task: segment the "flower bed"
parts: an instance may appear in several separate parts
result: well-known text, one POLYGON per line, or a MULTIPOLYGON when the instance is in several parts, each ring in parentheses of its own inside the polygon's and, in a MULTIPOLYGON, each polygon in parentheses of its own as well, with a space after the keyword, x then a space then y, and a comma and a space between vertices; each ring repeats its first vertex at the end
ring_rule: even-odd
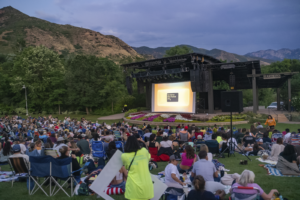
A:
POLYGON ((163 120, 163 122, 175 122, 176 115, 173 115, 168 118, 163 120))
POLYGON ((138 115, 131 118, 131 120, 135 120, 139 118, 143 117, 147 114, 145 113, 138 115))
POLYGON ((153 115, 147 118, 143 119, 143 121, 152 121, 156 118, 160 116, 160 114, 155 114, 157 115, 153 115))

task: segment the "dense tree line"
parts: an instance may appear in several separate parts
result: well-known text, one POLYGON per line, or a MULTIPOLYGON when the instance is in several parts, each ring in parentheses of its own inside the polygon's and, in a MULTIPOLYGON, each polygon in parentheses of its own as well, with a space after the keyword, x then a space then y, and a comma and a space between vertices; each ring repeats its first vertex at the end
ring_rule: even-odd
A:
MULTIPOLYGON (((100 114, 108 114, 122 111, 123 104, 127 104, 130 107, 144 106, 145 102, 145 96, 135 93, 129 96, 125 84, 125 76, 122 72, 122 68, 110 59, 106 58, 99 58, 94 56, 82 55, 71 55, 63 56, 43 46, 37 47, 29 47, 17 52, 16 56, 11 57, 4 55, 0 55, 0 112, 11 114, 17 111, 25 112, 25 92, 22 88, 25 84, 28 98, 28 106, 30 113, 59 113, 67 111, 74 114, 80 112, 100 114)), ((136 88, 136 82, 132 86, 136 88)))

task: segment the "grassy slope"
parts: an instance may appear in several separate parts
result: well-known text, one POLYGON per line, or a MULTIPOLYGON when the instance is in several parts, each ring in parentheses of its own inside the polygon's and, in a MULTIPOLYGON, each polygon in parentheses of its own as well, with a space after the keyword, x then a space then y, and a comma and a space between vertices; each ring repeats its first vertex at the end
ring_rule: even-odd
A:
MULTIPOLYGON (((222 163, 225 164, 225 168, 230 170, 229 174, 236 173, 240 173, 245 169, 251 170, 256 174, 255 182, 259 184, 267 193, 272 189, 278 189, 281 194, 285 197, 292 200, 297 199, 300 195, 300 191, 298 186, 299 178, 295 177, 281 177, 269 176, 264 168, 258 166, 259 162, 254 159, 256 157, 249 157, 253 160, 246 166, 239 165, 239 161, 247 158, 237 153, 235 155, 229 158, 221 159, 218 160, 222 163)), ((38 200, 46 196, 40 191, 36 194, 32 196, 29 196, 26 187, 26 183, 18 183, 17 181, 12 189, 10 183, 0 183, 0 190, 1 200, 8 200, 19 199, 21 198, 25 200, 38 200)), ((300 125, 292 124, 280 124, 275 127, 282 131, 286 128, 290 128, 291 131, 296 131, 300 125)), ((84 117, 89 120, 95 121, 100 116, 91 115, 87 116, 79 115, 72 115, 69 117, 80 119, 80 117, 84 117)), ((159 165, 158 169, 151 171, 151 173, 156 174, 161 171, 163 171, 167 163, 163 162, 159 162, 158 165, 159 165)), ((50 200, 54 200, 64 199, 66 196, 60 191, 59 194, 53 197, 47 198, 50 200)), ((71 198, 74 199, 87 200, 92 199, 96 199, 96 196, 82 197, 84 196, 78 196, 71 198)), ((236 125, 235 128, 248 128, 251 126, 248 124, 244 125, 236 125)), ((112 197, 117 200, 126 199, 121 195, 117 195, 112 197)), ((105 120, 106 123, 111 123, 121 121, 122 120, 105 120)), ((1 166, 3 170, 9 170, 9 166, 1 166)), ((59 119, 63 119, 65 115, 59 115, 59 119)))

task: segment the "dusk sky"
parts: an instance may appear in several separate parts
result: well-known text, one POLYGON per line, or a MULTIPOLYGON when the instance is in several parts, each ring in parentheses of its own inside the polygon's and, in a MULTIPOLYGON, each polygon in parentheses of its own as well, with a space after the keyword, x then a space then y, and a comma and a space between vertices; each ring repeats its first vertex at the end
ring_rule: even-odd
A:
POLYGON ((162 47, 173 46, 181 44, 186 44, 211 50, 215 48, 242 55, 251 52, 260 50, 288 48, 293 49, 300 48, 300 0, 184 0, 87 0, 83 1, 77 0, 0 0, 0 7, 11 6, 28 15, 47 20, 54 23, 65 24, 91 29, 107 35, 113 35, 118 37, 128 44, 135 47, 145 46, 152 47, 162 47))

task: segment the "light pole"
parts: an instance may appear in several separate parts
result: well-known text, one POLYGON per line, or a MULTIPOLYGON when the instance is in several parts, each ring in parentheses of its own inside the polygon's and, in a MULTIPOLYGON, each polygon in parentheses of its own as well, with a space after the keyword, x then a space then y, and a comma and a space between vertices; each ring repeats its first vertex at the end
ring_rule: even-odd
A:
POLYGON ((28 112, 27 101, 27 93, 25 85, 23 85, 22 89, 25 89, 25 93, 26 107, 26 116, 28 116, 28 112))

